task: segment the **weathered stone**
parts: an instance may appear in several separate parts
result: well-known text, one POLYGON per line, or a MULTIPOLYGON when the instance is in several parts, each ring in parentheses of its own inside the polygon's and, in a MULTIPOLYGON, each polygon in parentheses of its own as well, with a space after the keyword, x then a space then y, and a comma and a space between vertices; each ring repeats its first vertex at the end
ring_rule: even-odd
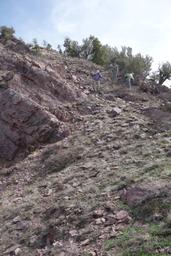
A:
POLYGON ((119 223, 126 223, 130 221, 131 219, 127 211, 123 210, 122 210, 118 212, 117 212, 115 216, 115 217, 119 223))
POLYGON ((108 113, 109 117, 113 118, 120 114, 122 111, 120 108, 116 107, 115 106, 112 110, 108 111, 108 113))
POLYGON ((14 252, 16 256, 22 255, 22 250, 19 248, 15 249, 15 252, 14 252))
POLYGON ((123 190, 121 194, 121 199, 126 202, 129 206, 135 206, 142 203, 143 202, 148 198, 149 198, 153 195, 154 195, 152 191, 148 190, 135 186, 133 187, 132 187, 127 190, 123 190))

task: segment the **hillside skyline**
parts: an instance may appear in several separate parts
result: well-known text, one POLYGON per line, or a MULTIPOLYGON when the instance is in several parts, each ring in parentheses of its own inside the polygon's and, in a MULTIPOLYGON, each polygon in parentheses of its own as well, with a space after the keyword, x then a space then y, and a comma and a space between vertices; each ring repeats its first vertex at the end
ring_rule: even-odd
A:
POLYGON ((29 1, 15 0, 4 0, 0 2, 0 25, 14 26, 16 32, 16 36, 22 38, 27 42, 31 42, 33 38, 36 38, 40 44, 44 40, 48 41, 56 49, 58 44, 62 44, 65 37, 67 36, 74 40, 80 41, 91 34, 96 36, 101 40, 103 44, 108 44, 119 48, 122 46, 128 46, 132 47, 134 53, 140 52, 143 54, 148 54, 153 57, 154 61, 153 68, 157 68, 158 64, 168 60, 171 61, 170 44, 171 39, 168 32, 171 24, 170 10, 171 4, 170 0, 164 0, 150 1, 145 0, 137 3, 135 0, 126 0, 118 1, 108 0, 104 1, 100 0, 93 0, 89 2, 85 0, 80 1, 76 0, 52 0, 48 1, 42 0, 29 1))

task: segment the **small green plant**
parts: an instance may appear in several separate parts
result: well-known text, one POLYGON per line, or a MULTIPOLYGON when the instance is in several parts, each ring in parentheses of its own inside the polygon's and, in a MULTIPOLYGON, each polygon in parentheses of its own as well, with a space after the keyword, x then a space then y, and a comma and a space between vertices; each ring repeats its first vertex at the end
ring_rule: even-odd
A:
POLYGON ((116 244, 114 239, 108 239, 110 240, 106 240, 104 246, 106 251, 108 251, 114 247, 115 245, 116 244))

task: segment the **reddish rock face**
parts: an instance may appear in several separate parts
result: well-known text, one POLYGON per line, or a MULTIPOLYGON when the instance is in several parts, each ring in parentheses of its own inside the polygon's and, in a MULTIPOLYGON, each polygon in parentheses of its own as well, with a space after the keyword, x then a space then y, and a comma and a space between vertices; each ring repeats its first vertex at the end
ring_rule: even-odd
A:
POLYGON ((90 75, 92 68, 96 69, 96 66, 83 60, 64 58, 55 51, 48 51, 41 49, 41 57, 34 56, 29 47, 21 41, 14 38, 5 43, 0 38, 0 129, 0 159, 7 161, 12 160, 21 155, 24 157, 30 152, 30 147, 36 149, 40 144, 44 143, 55 142, 64 138, 70 133, 72 121, 80 117, 80 111, 77 106, 80 102, 84 102, 88 98, 92 85, 92 79, 90 75))
POLYGON ((8 45, 0 44, 0 130, 0 159, 9 161, 15 159, 19 154, 24 156, 29 152, 29 148, 33 146, 35 147, 42 143, 54 142, 64 138, 69 134, 70 126, 74 116, 75 115, 72 110, 72 104, 85 97, 84 93, 82 93, 78 86, 78 83, 75 83, 76 77, 71 79, 67 79, 68 68, 66 71, 64 62, 62 58, 57 59, 57 53, 54 60, 47 57, 43 58, 39 58, 34 56, 26 49, 24 56, 17 48, 15 50, 15 41, 8 45))
POLYGON ((34 144, 40 142, 45 142, 52 137, 56 136, 59 129, 60 123, 54 116, 46 111, 42 110, 40 106, 33 101, 11 89, 7 89, 2 93, 0 95, 0 107, 1 111, 0 116, 0 154, 1 158, 5 158, 7 160, 12 160, 20 150, 25 150, 28 145, 34 144))

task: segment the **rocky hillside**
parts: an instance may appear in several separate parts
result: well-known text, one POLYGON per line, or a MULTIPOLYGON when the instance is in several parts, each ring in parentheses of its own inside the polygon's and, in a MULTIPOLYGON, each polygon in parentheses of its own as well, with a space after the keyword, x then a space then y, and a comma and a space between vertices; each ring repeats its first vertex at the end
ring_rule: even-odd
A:
POLYGON ((27 47, 16 42, 12 42, 4 45, 1 41, 0 46, 0 188, 0 255, 53 256, 90 256, 167 255, 171 254, 171 159, 171 104, 162 97, 140 92, 137 87, 131 91, 120 85, 112 85, 107 71, 101 70, 104 77, 101 94, 94 93, 92 89, 93 82, 90 75, 97 67, 91 63, 82 60, 65 58, 52 51, 42 50, 41 56, 33 56, 27 47))
POLYGON ((77 103, 84 101, 89 93, 88 88, 92 83, 90 72, 96 67, 83 61, 65 59, 53 52, 42 51, 41 57, 34 56, 29 53, 29 49, 23 47, 16 42, 12 42, 6 45, 0 44, 0 106, 1 110, 0 119, 0 158, 7 161, 16 159, 20 155, 22 158, 39 145, 49 142, 54 142, 62 139, 67 136, 70 130, 70 125, 77 117, 77 103))

